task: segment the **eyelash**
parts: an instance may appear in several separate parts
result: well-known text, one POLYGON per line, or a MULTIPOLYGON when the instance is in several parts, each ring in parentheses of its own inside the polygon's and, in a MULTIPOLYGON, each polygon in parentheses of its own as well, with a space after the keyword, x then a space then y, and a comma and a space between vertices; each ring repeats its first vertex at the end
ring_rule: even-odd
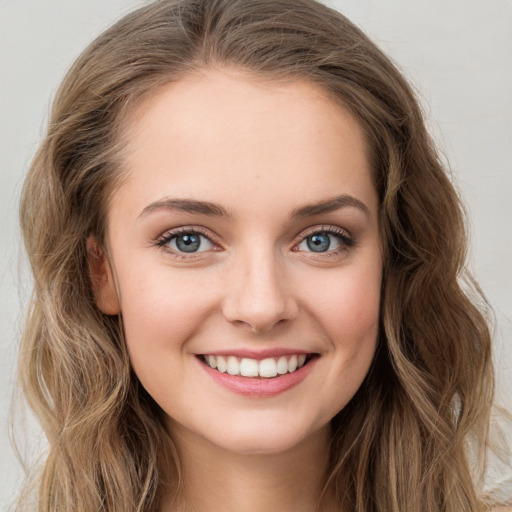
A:
MULTIPOLYGON (((303 231, 297 236, 292 249, 293 252, 303 252, 308 254, 313 257, 332 256, 337 256, 343 251, 347 251, 356 245, 356 240, 344 229, 334 226, 315 226, 303 231), (336 237, 341 245, 337 248, 323 252, 305 251, 301 251, 296 248, 310 237, 311 237, 317 235, 330 235, 336 237)), ((219 247, 211 233, 199 227, 188 227, 184 226, 167 232, 162 235, 155 240, 154 245, 163 249, 167 252, 180 259, 194 258, 203 251, 186 253, 187 252, 177 251, 166 246, 180 236, 187 235, 197 235, 205 238, 214 246, 219 247)))
MULTIPOLYGON (((218 244, 214 240, 210 232, 198 227, 188 227, 184 226, 165 233, 155 240, 155 246, 162 248, 176 257, 181 259, 190 258, 199 253, 195 252, 187 253, 185 252, 177 251, 166 246, 172 242, 172 241, 180 236, 187 235, 197 235, 206 239, 213 245, 218 247, 218 244)), ((205 252, 204 250, 199 252, 205 252)))
MULTIPOLYGON (((340 244, 338 248, 329 250, 324 252, 304 251, 311 257, 338 256, 341 252, 346 252, 356 245, 356 241, 354 237, 349 234, 346 230, 335 226, 326 226, 324 225, 319 227, 315 226, 300 233, 300 240, 294 244, 294 248, 305 242, 310 237, 317 235, 330 235, 335 237, 339 240, 340 244)), ((294 249, 294 252, 300 252, 298 249, 294 249)))
POLYGON ((322 261, 326 262, 332 259, 336 260, 345 257, 356 244, 356 239, 345 230, 337 226, 314 226, 299 234, 300 240, 293 245, 293 252, 300 253, 311 260, 322 261), (330 240, 326 251, 319 252, 312 250, 307 238, 320 235, 329 235, 329 238, 336 237, 339 246, 331 249, 332 244, 330 240), (299 246, 306 243, 310 250, 301 250, 299 246))

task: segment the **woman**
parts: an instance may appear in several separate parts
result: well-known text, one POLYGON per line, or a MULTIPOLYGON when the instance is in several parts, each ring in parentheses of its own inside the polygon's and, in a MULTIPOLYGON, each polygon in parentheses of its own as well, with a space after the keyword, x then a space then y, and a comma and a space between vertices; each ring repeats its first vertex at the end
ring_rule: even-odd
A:
POLYGON ((156 2, 124 18, 93 43, 76 62, 58 92, 47 135, 33 163, 22 195, 21 220, 35 281, 34 299, 22 342, 21 373, 27 397, 41 420, 51 446, 38 489, 40 510, 121 511, 241 510, 348 511, 483 510, 488 504, 476 489, 470 466, 468 442, 483 455, 493 386, 489 331, 484 318, 459 284, 465 252, 464 226, 457 197, 439 162, 411 89, 387 58, 343 16, 313 1, 181 0, 156 2))

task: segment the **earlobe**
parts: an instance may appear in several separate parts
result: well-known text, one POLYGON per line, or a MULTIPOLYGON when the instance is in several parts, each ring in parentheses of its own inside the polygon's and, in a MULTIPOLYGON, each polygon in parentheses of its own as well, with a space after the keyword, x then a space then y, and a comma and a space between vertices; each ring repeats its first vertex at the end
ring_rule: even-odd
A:
POLYGON ((87 240, 86 249, 87 247, 87 256, 90 279, 97 307, 106 315, 115 315, 119 314, 121 310, 111 268, 103 250, 94 236, 90 235, 87 240))

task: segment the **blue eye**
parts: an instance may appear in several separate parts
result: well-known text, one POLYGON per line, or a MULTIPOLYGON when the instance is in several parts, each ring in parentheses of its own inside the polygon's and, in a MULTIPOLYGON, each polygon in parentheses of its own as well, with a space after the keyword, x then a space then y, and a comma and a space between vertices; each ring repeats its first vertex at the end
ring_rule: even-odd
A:
POLYGON ((307 246, 311 251, 316 252, 324 252, 329 250, 331 243, 331 238, 329 234, 325 233, 321 233, 309 236, 305 239, 307 246))
POLYGON ((343 246, 348 246, 352 245, 352 241, 346 235, 325 231, 320 231, 307 236, 298 244, 297 248, 299 251, 317 253, 325 253, 329 251, 333 251, 343 246))
POLYGON ((206 236, 195 232, 192 231, 188 232, 182 232, 178 234, 169 234, 157 243, 160 246, 166 246, 172 250, 179 253, 196 253, 211 250, 214 245, 206 236))
POLYGON ((196 252, 200 249, 201 245, 201 239, 199 235, 193 234, 184 234, 186 235, 181 235, 174 238, 174 242, 176 246, 176 248, 182 252, 196 252))

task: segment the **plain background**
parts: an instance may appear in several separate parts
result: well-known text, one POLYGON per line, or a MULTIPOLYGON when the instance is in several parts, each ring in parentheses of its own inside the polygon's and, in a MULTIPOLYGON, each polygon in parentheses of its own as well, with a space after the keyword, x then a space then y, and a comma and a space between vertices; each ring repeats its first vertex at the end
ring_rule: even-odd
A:
MULTIPOLYGON (((512 200, 512 7, 512 0, 332 0, 325 2, 339 9, 369 34, 398 64, 416 88, 424 106, 430 128, 442 152, 449 162, 457 185, 465 199, 470 216, 472 250, 469 265, 496 311, 497 319, 495 357, 498 368, 498 397, 503 404, 512 405, 512 200)), ((51 99, 64 73, 83 48, 97 35, 119 17, 146 2, 135 0, 0 0, 0 390, 0 509, 4 511, 13 498, 23 475, 8 439, 9 408, 13 391, 17 349, 23 313, 30 287, 30 279, 23 259, 17 221, 19 193, 24 175, 42 134, 51 99)), ((28 436, 36 436, 33 424, 29 420, 28 436)))

